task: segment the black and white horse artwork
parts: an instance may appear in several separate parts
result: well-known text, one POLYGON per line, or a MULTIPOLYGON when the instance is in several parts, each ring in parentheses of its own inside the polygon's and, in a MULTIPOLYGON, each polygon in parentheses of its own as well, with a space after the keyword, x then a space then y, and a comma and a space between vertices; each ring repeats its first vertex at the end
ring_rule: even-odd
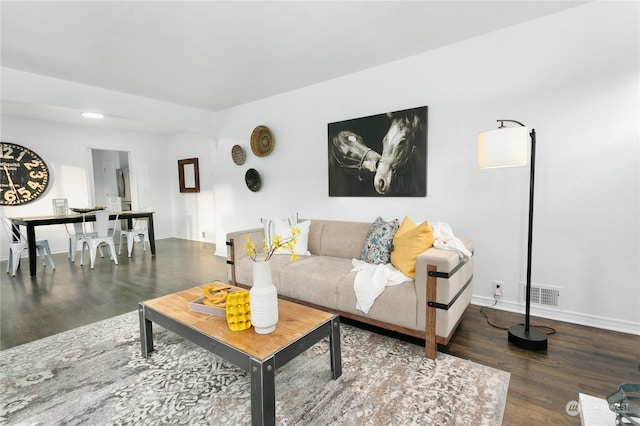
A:
POLYGON ((382 142, 382 152, 374 179, 374 187, 379 194, 388 195, 395 191, 406 191, 408 195, 421 193, 424 197, 426 190, 426 180, 420 179, 419 168, 420 157, 417 153, 416 145, 422 128, 422 123, 418 115, 414 113, 391 115, 392 120, 389 129, 382 142), (424 182, 425 187, 421 186, 424 182))
POLYGON ((427 106, 328 124, 329 125, 329 196, 391 196, 426 197, 427 106))
POLYGON ((377 170, 377 166, 381 156, 370 148, 364 144, 361 136, 349 131, 341 131, 338 135, 333 137, 332 143, 331 152, 335 160, 344 171, 357 177, 359 181, 365 180, 366 176, 371 177, 370 174, 375 174, 377 170))

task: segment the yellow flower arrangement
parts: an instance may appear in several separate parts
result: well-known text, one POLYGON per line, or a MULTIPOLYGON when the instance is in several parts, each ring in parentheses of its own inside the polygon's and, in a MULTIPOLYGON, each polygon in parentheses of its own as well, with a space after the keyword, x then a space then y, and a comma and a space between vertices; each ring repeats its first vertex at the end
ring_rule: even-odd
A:
MULTIPOLYGON (((270 247, 266 240, 263 240, 263 250, 266 254, 266 256, 262 261, 266 262, 270 260, 274 253, 280 248, 288 249, 291 253, 290 257, 291 261, 295 261, 299 258, 295 253, 294 248, 297 241, 297 237, 302 233, 299 227, 291 227, 291 235, 285 238, 277 234, 273 236, 270 247)), ((254 261, 258 262, 255 244, 251 238, 250 234, 245 235, 245 241, 243 247, 243 251, 254 261)))

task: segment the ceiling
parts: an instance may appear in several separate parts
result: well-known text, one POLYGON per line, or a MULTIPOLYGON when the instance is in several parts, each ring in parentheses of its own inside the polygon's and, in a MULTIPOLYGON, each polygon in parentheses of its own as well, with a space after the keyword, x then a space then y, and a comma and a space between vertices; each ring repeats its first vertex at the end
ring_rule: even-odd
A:
MULTIPOLYGON (((210 111, 217 111, 363 70, 557 12, 584 3, 572 1, 257 1, 4 1, 0 4, 1 26, 1 65, 5 67, 210 111)), ((3 98, 2 114, 29 118, 31 105, 18 105, 3 98)), ((44 120, 50 107, 52 121, 64 120, 65 110, 42 104, 31 113, 44 120)))

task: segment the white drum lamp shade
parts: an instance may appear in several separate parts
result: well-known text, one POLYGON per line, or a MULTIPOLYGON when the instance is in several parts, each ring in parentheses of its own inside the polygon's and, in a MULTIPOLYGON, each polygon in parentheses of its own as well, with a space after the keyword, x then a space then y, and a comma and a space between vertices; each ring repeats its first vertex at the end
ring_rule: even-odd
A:
POLYGON ((530 130, 525 127, 502 127, 497 129, 484 132, 478 134, 478 166, 481 168, 494 168, 526 166, 529 161, 531 140, 530 137, 530 130))

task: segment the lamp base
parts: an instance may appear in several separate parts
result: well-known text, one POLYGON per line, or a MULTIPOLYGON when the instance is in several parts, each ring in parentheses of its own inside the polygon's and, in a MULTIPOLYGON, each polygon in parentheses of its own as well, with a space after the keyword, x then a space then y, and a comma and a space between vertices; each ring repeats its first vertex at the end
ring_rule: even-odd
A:
POLYGON ((547 349, 547 335, 532 327, 529 328, 529 333, 525 332, 525 325, 515 325, 508 328, 508 341, 524 349, 539 351, 543 351, 547 349))

